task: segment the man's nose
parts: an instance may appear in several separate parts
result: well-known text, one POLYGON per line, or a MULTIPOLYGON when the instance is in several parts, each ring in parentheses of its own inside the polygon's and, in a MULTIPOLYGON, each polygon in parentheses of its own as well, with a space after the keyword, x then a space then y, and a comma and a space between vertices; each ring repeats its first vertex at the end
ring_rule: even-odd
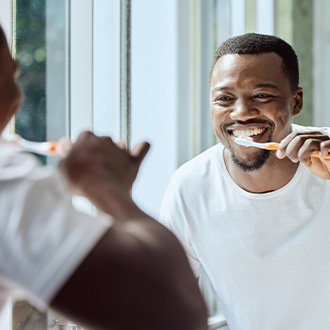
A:
POLYGON ((252 104, 250 102, 242 101, 237 101, 234 106, 230 114, 231 119, 234 120, 239 120, 243 121, 254 118, 259 116, 260 114, 259 110, 252 104))

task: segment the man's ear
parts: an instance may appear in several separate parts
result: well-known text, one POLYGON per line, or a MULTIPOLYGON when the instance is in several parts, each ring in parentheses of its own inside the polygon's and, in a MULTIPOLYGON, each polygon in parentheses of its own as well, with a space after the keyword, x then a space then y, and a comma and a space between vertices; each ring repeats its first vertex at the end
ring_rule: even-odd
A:
POLYGON ((299 115, 302 109, 303 105, 303 89, 300 87, 298 87, 295 94, 293 98, 293 104, 292 115, 295 116, 299 115))

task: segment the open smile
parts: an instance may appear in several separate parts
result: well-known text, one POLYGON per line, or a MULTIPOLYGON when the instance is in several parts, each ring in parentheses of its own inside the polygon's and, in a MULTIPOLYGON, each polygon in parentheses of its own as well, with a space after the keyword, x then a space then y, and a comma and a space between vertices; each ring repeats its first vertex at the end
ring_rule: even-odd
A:
POLYGON ((260 128, 256 128, 252 129, 242 129, 232 130, 231 133, 234 137, 252 137, 260 135, 261 135, 266 131, 265 127, 264 129, 260 128))
POLYGON ((233 125, 231 126, 226 128, 226 132, 230 135, 232 139, 239 137, 244 137, 244 138, 248 137, 254 141, 257 142, 268 142, 271 136, 271 131, 269 126, 262 125, 233 125))
POLYGON ((256 142, 269 142, 271 139, 274 126, 272 122, 257 122, 252 123, 237 123, 225 124, 222 128, 223 132, 227 134, 227 146, 230 151, 232 161, 244 171, 252 171, 261 168, 269 158, 271 154, 271 152, 267 150, 258 149, 254 147, 250 148, 236 144, 234 140, 239 137, 247 138, 256 142))

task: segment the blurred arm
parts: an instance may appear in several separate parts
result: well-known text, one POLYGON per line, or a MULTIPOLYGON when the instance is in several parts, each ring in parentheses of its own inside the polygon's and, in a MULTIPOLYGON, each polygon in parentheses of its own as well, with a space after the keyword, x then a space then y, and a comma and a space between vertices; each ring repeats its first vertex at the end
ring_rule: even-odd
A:
POLYGON ((149 330, 198 330, 207 329, 207 314, 205 304, 183 249, 173 234, 163 226, 140 210, 130 197, 130 190, 138 172, 139 167, 149 148, 148 144, 144 143, 129 151, 119 147, 109 138, 100 138, 91 133, 83 133, 78 139, 68 156, 61 164, 62 171, 75 189, 86 196, 100 209, 113 217, 113 225, 100 240, 53 299, 50 306, 82 324, 94 329, 149 330))
POLYGON ((206 325, 207 321, 206 309, 195 279, 182 248, 173 235, 161 225, 139 211, 139 218, 129 219, 123 223, 117 223, 109 229, 63 287, 50 304, 54 308, 82 324, 95 329, 104 329, 179 330, 183 329, 196 330, 207 329, 206 325))

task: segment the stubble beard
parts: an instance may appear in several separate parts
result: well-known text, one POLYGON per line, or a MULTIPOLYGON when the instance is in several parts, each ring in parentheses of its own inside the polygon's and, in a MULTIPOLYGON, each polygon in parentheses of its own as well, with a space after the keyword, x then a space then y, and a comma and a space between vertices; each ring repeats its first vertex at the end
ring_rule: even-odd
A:
POLYGON ((243 159, 239 157, 231 150, 231 158, 234 164, 239 167, 239 168, 245 172, 250 172, 258 170, 266 163, 273 151, 265 150, 261 150, 261 151, 257 156, 257 157, 250 161, 246 161, 243 159))
MULTIPOLYGON (((256 157, 249 161, 247 161, 239 157, 231 147, 229 141, 227 141, 227 147, 229 150, 231 154, 231 158, 232 162, 242 170, 245 172, 250 172, 258 170, 266 163, 272 154, 274 154, 274 151, 272 151, 261 149, 259 153, 258 153, 256 157)), ((264 123, 266 124, 271 128, 275 127, 274 126, 273 122, 266 120, 258 120, 258 123, 264 123)), ((227 128, 233 124, 234 123, 230 123, 223 125, 222 129, 221 127, 222 132, 226 133, 227 132, 227 128)), ((273 140, 272 139, 272 134, 269 138, 269 141, 273 140)), ((256 122, 255 120, 252 122, 256 122)), ((250 121, 246 121, 246 123, 248 122, 250 121)))

